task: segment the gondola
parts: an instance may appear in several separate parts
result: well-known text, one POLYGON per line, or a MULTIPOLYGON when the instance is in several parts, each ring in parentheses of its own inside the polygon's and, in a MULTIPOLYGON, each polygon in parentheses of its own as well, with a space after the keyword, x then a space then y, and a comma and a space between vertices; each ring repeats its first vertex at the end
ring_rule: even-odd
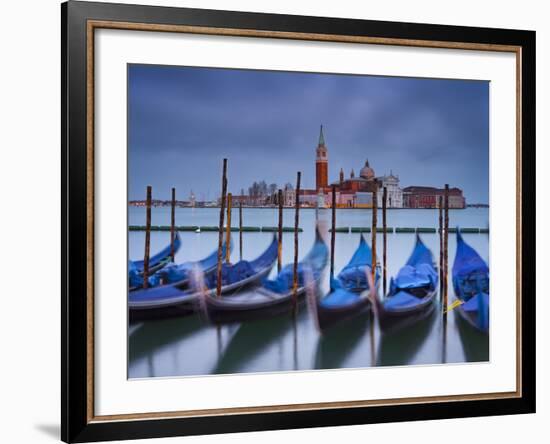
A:
POLYGON ((433 311, 438 287, 438 275, 431 251, 425 245, 417 233, 415 246, 408 260, 395 277, 390 280, 389 292, 382 302, 375 294, 374 301, 374 310, 380 326, 383 331, 399 329, 413 324, 427 317, 433 311))
POLYGON ((489 327, 489 268, 486 262, 481 258, 477 252, 464 241, 458 229, 457 231, 457 245, 455 258, 452 271, 452 279, 455 296, 462 303, 454 310, 471 326, 483 333, 488 333, 489 327))
MULTIPOLYGON (((308 304, 317 328, 320 332, 340 322, 361 314, 370 308, 370 301, 367 294, 361 293, 369 288, 366 272, 372 270, 372 253, 370 248, 361 234, 359 245, 351 259, 335 279, 331 279, 331 292, 320 299, 314 292, 308 293, 308 304)), ((377 266, 376 272, 375 287, 379 284, 379 271, 377 266)))
MULTIPOLYGON (((159 276, 154 276, 155 273, 170 263, 171 255, 171 245, 168 245, 149 259, 149 283, 151 287, 159 284, 160 280, 159 276)), ((143 286, 143 282, 144 260, 138 260, 136 261, 128 260, 128 270, 129 288, 132 289, 138 288, 143 286)), ((181 238, 177 231, 174 241, 174 251, 176 254, 181 246, 181 238)))
MULTIPOLYGON (((201 297, 201 310, 207 320, 215 324, 237 322, 272 317, 284 313, 290 313, 292 308, 294 293, 292 289, 293 283, 293 264, 288 264, 281 270, 273 280, 265 279, 261 286, 228 298, 218 298, 211 293, 203 293, 201 297)), ((298 265, 298 286, 296 290, 296 297, 300 298, 306 291, 307 286, 316 287, 327 263, 328 248, 317 231, 315 241, 307 256, 298 265)))
MULTIPOLYGON (((192 270, 198 267, 206 276, 214 272, 217 267, 217 249, 207 257, 199 261, 189 261, 184 263, 178 264, 171 263, 163 267, 149 278, 149 287, 156 287, 160 285, 181 285, 188 284, 192 270)), ((130 283, 129 291, 133 291, 143 287, 143 279, 140 280, 136 279, 130 283)), ((222 257, 226 256, 226 244, 222 244, 222 257)), ((230 245, 230 251, 232 251, 233 244, 231 240, 230 245)))
MULTIPOLYGON (((203 291, 199 290, 188 280, 181 284, 165 285, 159 287, 129 292, 128 303, 131 321, 187 314, 195 311, 198 298, 203 291)), ((269 274, 277 258, 277 239, 274 235, 271 243, 261 255, 252 261, 242 260, 234 264, 223 263, 222 268, 222 279, 221 294, 232 295, 248 286, 257 284, 269 274)), ((216 293, 217 283, 217 273, 212 273, 204 276, 203 284, 206 292, 216 293)))

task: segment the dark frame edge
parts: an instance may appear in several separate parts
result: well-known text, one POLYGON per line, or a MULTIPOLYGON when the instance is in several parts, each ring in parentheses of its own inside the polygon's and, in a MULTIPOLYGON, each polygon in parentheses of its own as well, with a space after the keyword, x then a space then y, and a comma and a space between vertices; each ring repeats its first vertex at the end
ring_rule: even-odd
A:
POLYGON ((61 111, 62 114, 61 119, 61 191, 62 195, 61 202, 61 301, 61 426, 60 430, 61 434, 61 440, 68 442, 69 437, 68 430, 69 419, 67 398, 68 390, 66 383, 68 379, 68 373, 67 369, 68 363, 67 349, 66 345, 68 316, 67 318, 67 290, 66 286, 67 274, 67 231, 68 227, 67 218, 67 204, 66 193, 67 195, 66 165, 68 153, 67 127, 68 129, 67 117, 67 100, 68 96, 67 85, 67 28, 68 24, 67 15, 67 2, 61 4, 60 12, 61 16, 61 111))
POLYGON ((522 191, 521 211, 522 215, 522 255, 521 259, 522 279, 522 378, 522 397, 530 413, 536 413, 536 270, 532 263, 536 255, 536 175, 535 171, 536 161, 536 31, 524 31, 521 47, 522 53, 521 76, 522 80, 521 103, 522 108, 521 119, 522 140, 521 165, 522 179, 521 183, 522 191))
POLYGON ((94 3, 91 8, 82 2, 69 1, 61 4, 61 62, 62 78, 61 107, 62 175, 61 179, 62 195, 62 235, 61 308, 62 312, 61 353, 62 378, 61 385, 61 439, 66 442, 76 442, 81 434, 88 427, 87 410, 87 331, 86 292, 87 272, 86 268, 87 238, 86 228, 87 214, 86 195, 87 191, 86 176, 86 21, 89 12, 102 7, 94 3))

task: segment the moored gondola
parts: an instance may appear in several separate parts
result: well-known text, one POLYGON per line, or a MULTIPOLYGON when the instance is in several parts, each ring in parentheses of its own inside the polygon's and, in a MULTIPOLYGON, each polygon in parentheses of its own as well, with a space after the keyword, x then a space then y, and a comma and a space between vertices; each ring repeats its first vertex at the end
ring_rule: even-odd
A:
MULTIPOLYGON (((168 245, 149 259, 149 278, 148 278, 150 286, 157 286, 160 282, 159 276, 155 276, 154 274, 170 263, 171 255, 171 245, 168 245)), ((136 261, 128 260, 128 273, 129 289, 132 290, 143 286, 143 282, 144 260, 138 260, 136 261)), ((181 237, 177 232, 174 241, 174 252, 176 253, 181 246, 181 237)))
POLYGON ((293 304, 293 298, 296 297, 296 303, 300 303, 300 298, 306 291, 306 287, 316 288, 327 262, 328 248, 317 231, 315 241, 307 256, 298 265, 298 285, 294 293, 293 288, 293 264, 286 264, 273 280, 265 279, 261 286, 228 298, 218 298, 210 292, 203 292, 201 299, 201 311, 208 320, 213 323, 226 323, 268 318, 285 313, 290 314, 293 304))
MULTIPOLYGON (((203 281, 205 290, 196 289, 188 280, 181 284, 166 285, 155 288, 138 290, 129 293, 128 302, 131 320, 145 319, 159 317, 173 316, 185 314, 195 311, 199 295, 204 291, 215 294, 217 285, 217 273, 212 273, 205 275, 203 281)), ((225 295, 232 295, 248 286, 256 285, 269 274, 277 258, 277 240, 274 236, 269 246, 259 257, 251 261, 242 260, 234 264, 223 263, 222 268, 222 280, 221 293, 225 295)))
POLYGON ((383 331, 401 328, 411 325, 427 317, 433 311, 438 287, 438 275, 431 251, 425 245, 417 233, 415 246, 408 260, 395 277, 391 279, 389 291, 382 302, 376 295, 374 299, 374 310, 380 326, 383 331))
POLYGON ((457 245, 455 258, 452 271, 452 280, 455 295, 460 304, 455 310, 471 326, 483 333, 488 333, 489 329, 489 268, 487 264, 472 247, 465 242, 459 230, 457 230, 457 245))
MULTIPOLYGON (((168 264, 171 256, 171 247, 172 246, 168 245, 160 251, 154 255, 149 259, 149 272, 152 273, 158 270, 164 266, 164 265, 168 264)), ((174 250, 176 254, 181 246, 181 239, 180 235, 176 231, 176 235, 174 241, 174 250)), ((142 273, 144 269, 144 260, 138 260, 136 261, 132 261, 135 267, 138 272, 142 273)))
MULTIPOLYGON (((372 267, 372 251, 361 234, 359 245, 349 262, 342 270, 336 279, 331 278, 331 289, 329 293, 320 299, 315 292, 308 292, 308 304, 317 328, 320 332, 338 323, 357 316, 370 308, 370 300, 364 291, 370 289, 366 273, 371 273, 372 267)), ((379 283, 379 268, 376 269, 375 288, 379 283)))
MULTIPOLYGON (((198 261, 190 261, 179 264, 171 263, 162 267, 155 273, 149 277, 149 287, 156 287, 164 285, 185 285, 189 283, 190 275, 192 270, 198 267, 205 275, 208 275, 216 270, 217 260, 217 249, 210 254, 210 255, 203 259, 198 261)), ((130 275, 135 277, 130 279, 129 286, 129 291, 134 291, 143 287, 143 277, 130 272, 130 275)), ((225 257, 226 251, 226 244, 224 243, 222 247, 222 256, 225 257)), ((133 265, 130 261, 128 269, 132 269, 133 265)), ((230 246, 230 251, 232 251, 233 244, 231 241, 230 246)))

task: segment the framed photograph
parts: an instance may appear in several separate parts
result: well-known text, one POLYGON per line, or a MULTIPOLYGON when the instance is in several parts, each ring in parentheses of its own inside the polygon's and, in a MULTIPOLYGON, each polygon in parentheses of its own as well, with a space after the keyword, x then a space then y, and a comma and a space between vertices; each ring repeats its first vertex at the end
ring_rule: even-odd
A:
POLYGON ((69 1, 62 5, 62 361, 62 440, 77 442, 358 424, 535 412, 535 32, 525 31, 69 1))

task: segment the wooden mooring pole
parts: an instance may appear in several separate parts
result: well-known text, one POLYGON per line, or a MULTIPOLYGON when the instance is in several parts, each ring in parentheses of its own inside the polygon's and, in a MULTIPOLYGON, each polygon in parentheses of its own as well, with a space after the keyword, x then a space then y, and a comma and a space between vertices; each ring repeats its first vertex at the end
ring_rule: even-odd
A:
POLYGON ((226 255, 225 259, 226 263, 230 264, 230 258, 231 250, 230 246, 231 242, 231 222, 232 200, 232 193, 228 193, 227 198, 227 215, 226 238, 226 247, 225 251, 226 255))
MULTIPOLYGON (((227 188, 227 181, 226 177, 227 171, 227 159, 223 159, 222 184, 221 200, 220 205, 219 228, 218 250, 217 255, 217 288, 216 294, 218 298, 221 297, 222 277, 222 264, 223 236, 225 205, 226 196, 227 188)), ((228 244, 225 248, 229 248, 228 244)))
POLYGON ((334 277, 334 267, 335 245, 336 219, 336 194, 335 187, 333 184, 332 189, 332 211, 331 234, 331 239, 330 262, 330 275, 331 289, 332 287, 332 281, 334 277))
POLYGON ((442 241, 443 245, 443 256, 442 260, 443 264, 443 275, 442 279, 443 283, 443 299, 442 304, 443 308, 442 321, 442 362, 446 364, 447 352, 447 320, 448 298, 448 241, 449 219, 449 185, 445 183, 444 204, 444 214, 443 237, 442 241))
POLYGON ((443 303, 445 318, 446 320, 446 314, 448 303, 448 242, 449 220, 449 185, 445 183, 444 206, 444 228, 443 247, 443 251, 444 273, 443 280, 444 286, 443 288, 444 292, 443 303))
POLYGON ((150 247, 151 216, 152 192, 152 187, 147 185, 146 200, 146 220, 145 243, 144 261, 143 276, 143 288, 148 288, 149 269, 150 247))
POLYGON ((282 268, 282 245, 283 223, 283 193, 280 188, 278 191, 278 248, 277 265, 277 269, 279 273, 282 268))
POLYGON ((377 253, 376 247, 377 227, 377 212, 378 208, 377 201, 377 190, 375 189, 372 194, 372 200, 373 198, 372 207, 372 221, 371 238, 372 260, 372 270, 373 281, 376 285, 376 275, 377 253))
POLYGON ((293 293, 292 297, 293 307, 293 313, 296 314, 297 304, 298 273, 298 258, 299 252, 298 237, 299 221, 300 199, 300 194, 301 172, 297 172, 297 177, 295 201, 295 213, 294 236, 294 252, 293 275, 293 293))
POLYGON ((383 227, 383 263, 382 267, 383 275, 383 295, 385 298, 387 287, 387 213, 386 215, 387 207, 387 187, 383 187, 382 213, 383 227))
POLYGON ((242 204, 242 200, 240 200, 239 203, 239 260, 242 260, 243 254, 243 221, 242 204))
POLYGON ((171 188, 171 214, 170 237, 170 251, 171 261, 175 263, 175 216, 176 196, 176 192, 175 188, 171 188))

